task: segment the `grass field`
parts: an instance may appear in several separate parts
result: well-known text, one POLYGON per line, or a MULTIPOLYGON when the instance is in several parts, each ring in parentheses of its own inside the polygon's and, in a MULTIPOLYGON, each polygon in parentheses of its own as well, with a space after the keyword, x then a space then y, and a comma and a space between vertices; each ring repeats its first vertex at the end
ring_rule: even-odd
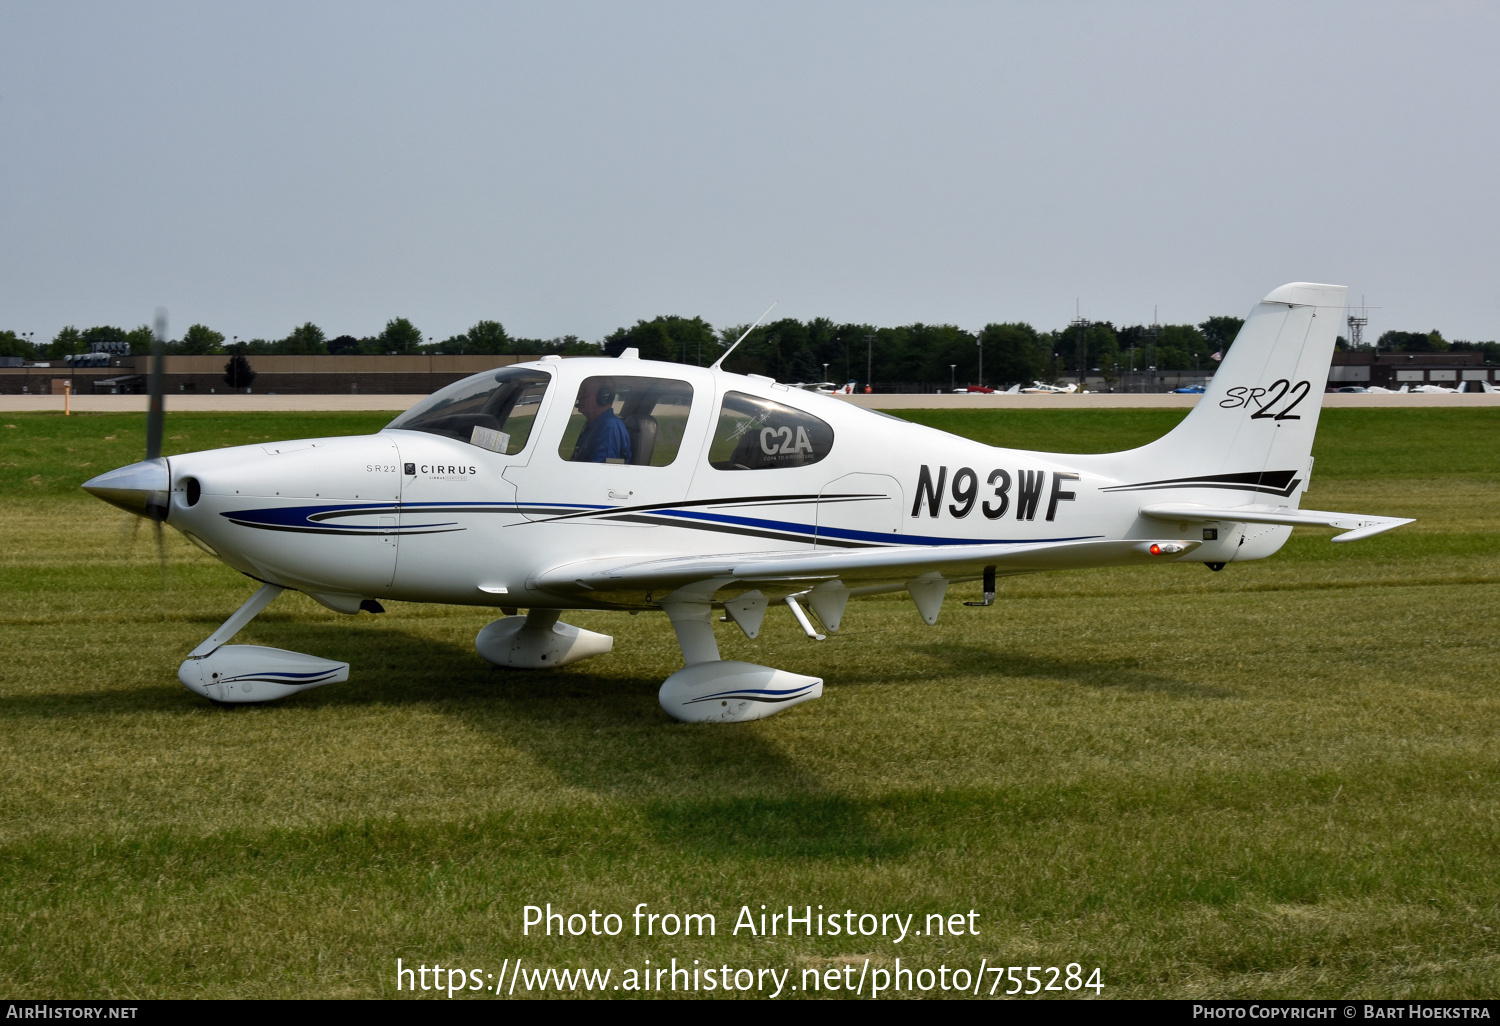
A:
MULTIPOLYGON (((389 616, 344 617, 288 593, 238 638, 351 661, 351 680, 275 705, 217 709, 180 688, 175 667, 254 587, 169 532, 171 568, 161 575, 145 529, 132 544, 128 518, 77 491, 85 477, 140 458, 140 416, 0 415, 0 513, 7 530, 0 591, 0 992, 12 997, 392 996, 395 960, 498 971, 503 960, 621 969, 670 961, 794 969, 854 964, 1100 966, 1107 996, 1494 996, 1500 989, 1500 630, 1500 445, 1500 410, 1325 411, 1308 506, 1419 518, 1406 528, 1355 545, 1328 545, 1329 531, 1299 531, 1278 557, 1212 574, 1198 564, 1004 579, 994 608, 963 607, 976 588, 954 589, 936 628, 926 628, 904 595, 852 604, 841 635, 816 645, 773 609, 758 643, 721 628, 723 656, 826 675, 826 696, 761 723, 715 727, 676 725, 658 710, 655 690, 681 660, 664 616, 580 613, 569 620, 616 636, 614 654, 548 674, 498 671, 479 660, 471 641, 491 613, 391 603, 389 616), (728 933, 742 904, 872 912, 981 912, 979 937, 755 938, 728 933), (567 912, 715 912, 716 938, 521 937, 521 906, 548 902, 567 912)), ((1163 434, 1181 411, 912 412, 911 418, 994 443, 1059 451, 1110 451, 1163 434)), ((168 453, 261 439, 367 431, 389 419, 381 414, 170 414, 168 453)))

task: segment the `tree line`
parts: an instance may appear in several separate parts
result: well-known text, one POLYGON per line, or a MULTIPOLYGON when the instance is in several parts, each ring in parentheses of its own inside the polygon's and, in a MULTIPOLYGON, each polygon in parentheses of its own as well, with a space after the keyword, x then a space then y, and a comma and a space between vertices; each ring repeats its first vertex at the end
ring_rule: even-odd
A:
MULTIPOLYGON (((1005 385, 1075 374, 1081 335, 1086 370, 1112 381, 1131 370, 1211 370, 1233 342, 1244 320, 1220 315, 1196 324, 1117 326, 1107 321, 1074 323, 1065 328, 1043 332, 1024 322, 991 323, 976 332, 948 324, 913 324, 893 327, 786 318, 755 327, 725 364, 732 371, 764 374, 786 382, 842 381, 1005 385)), ((407 318, 392 318, 378 335, 360 338, 345 334, 330 339, 318 325, 307 321, 280 339, 232 339, 204 324, 194 324, 165 347, 168 354, 252 356, 274 354, 610 355, 635 347, 643 358, 706 365, 713 363, 747 330, 745 325, 716 328, 701 317, 661 316, 612 331, 597 343, 570 335, 546 340, 511 336, 499 321, 481 319, 466 332, 432 342, 407 318)), ((144 325, 128 331, 119 327, 63 328, 50 342, 33 344, 13 331, 0 331, 0 355, 49 360, 91 351, 91 343, 115 343, 137 356, 151 352, 153 331, 144 325)), ((1386 331, 1376 343, 1381 350, 1410 352, 1483 351, 1487 361, 1500 362, 1500 344, 1447 340, 1436 330, 1428 332, 1386 331)))
MULTIPOLYGON (((992 323, 975 332, 949 324, 915 324, 892 327, 836 322, 825 318, 779 320, 754 328, 725 364, 742 373, 762 373, 782 381, 872 381, 876 383, 942 383, 1009 384, 1068 375, 1076 369, 1081 335, 1088 372, 1115 378, 1124 370, 1212 368, 1214 353, 1222 354, 1232 342, 1243 319, 1217 316, 1200 325, 1132 326, 1118 329, 1110 322, 1095 322, 1044 332, 1024 322, 992 323)), ((746 331, 744 324, 715 330, 701 318, 660 317, 614 331, 602 341, 606 354, 615 355, 627 348, 638 348, 642 357, 672 361, 712 363, 746 331)))
POLYGON ((1376 345, 1379 350, 1402 352, 1444 352, 1477 351, 1483 353, 1485 362, 1490 363, 1500 362, 1500 342, 1493 341, 1479 342, 1460 340, 1450 341, 1445 339, 1439 331, 1435 329, 1425 333, 1420 332, 1386 331, 1378 339, 1376 345))
MULTIPOLYGON (((430 342, 408 318, 392 318, 378 335, 363 337, 344 335, 331 338, 316 324, 308 322, 294 328, 282 339, 227 339, 225 334, 203 324, 192 324, 180 338, 166 341, 165 350, 168 355, 404 355, 438 353, 527 354, 600 353, 600 344, 583 342, 574 336, 547 340, 511 338, 499 322, 482 320, 466 332, 439 343, 430 342)), ((14 332, 0 330, 0 356, 17 356, 27 359, 61 359, 70 355, 91 352, 94 342, 123 346, 130 355, 150 355, 154 339, 152 328, 142 325, 130 331, 114 326, 98 326, 81 331, 73 326, 62 328, 50 342, 33 343, 14 332)))

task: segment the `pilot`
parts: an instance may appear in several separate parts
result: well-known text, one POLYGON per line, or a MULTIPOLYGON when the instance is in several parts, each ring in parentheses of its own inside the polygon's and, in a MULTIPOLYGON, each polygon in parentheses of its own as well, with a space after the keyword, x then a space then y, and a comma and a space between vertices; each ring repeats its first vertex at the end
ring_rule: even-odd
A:
POLYGON ((614 392, 608 379, 588 379, 581 390, 577 405, 587 422, 576 444, 571 460, 577 462, 608 462, 629 463, 633 454, 629 432, 624 422, 613 412, 614 392))

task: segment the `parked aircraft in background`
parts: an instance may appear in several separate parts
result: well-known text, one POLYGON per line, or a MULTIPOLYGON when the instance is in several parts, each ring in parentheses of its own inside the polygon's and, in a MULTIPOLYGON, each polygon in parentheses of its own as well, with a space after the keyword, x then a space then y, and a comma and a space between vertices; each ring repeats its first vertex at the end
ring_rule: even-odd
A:
POLYGON ((822 677, 720 658, 714 624, 726 621, 755 639, 771 606, 783 607, 811 640, 841 629, 850 598, 905 591, 924 622, 935 625, 950 584, 980 580, 989 606, 1000 576, 1079 568, 1196 562, 1214 569, 1275 554, 1296 525, 1336 526, 1344 543, 1410 522, 1404 519, 1299 509, 1312 467, 1311 450, 1345 297, 1343 287, 1295 282, 1275 290, 1254 308, 1203 398, 1174 430, 1140 449, 1108 454, 1070 455, 989 446, 750 374, 639 359, 633 349, 616 359, 551 357, 473 375, 430 396, 372 435, 293 440, 163 457, 160 376, 154 378, 146 460, 93 478, 83 486, 100 498, 178 531, 226 566, 262 583, 258 591, 182 663, 178 677, 191 691, 219 702, 261 702, 348 678, 349 664, 278 649, 226 643, 283 590, 296 589, 341 613, 380 612, 388 600, 488 606, 506 614, 480 631, 474 644, 484 660, 511 669, 551 668, 610 652, 613 638, 561 622, 574 609, 665 613, 687 663, 659 689, 661 708, 681 720, 750 720, 820 696, 822 677))
POLYGON ((1434 384, 1423 384, 1412 386, 1410 392, 1416 394, 1467 394, 1490 393, 1495 391, 1494 387, 1487 381, 1464 381, 1451 388, 1434 384))

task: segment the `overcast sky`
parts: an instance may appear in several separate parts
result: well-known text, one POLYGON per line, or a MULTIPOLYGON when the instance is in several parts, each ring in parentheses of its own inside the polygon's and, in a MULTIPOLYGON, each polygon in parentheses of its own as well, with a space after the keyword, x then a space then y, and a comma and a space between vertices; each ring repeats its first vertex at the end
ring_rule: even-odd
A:
POLYGON ((778 315, 879 323, 1029 321, 1043 329, 1064 326, 1076 311, 1120 324, 1242 314, 1272 287, 1294 279, 1344 283, 1371 303, 1371 331, 1441 329, 1448 338, 1499 338, 1500 4, 1468 4, 533 3, 0 3, 0 326, 49 338, 64 324, 137 326, 166 305, 174 337, 195 321, 239 337, 279 337, 308 319, 334 334, 372 335, 396 315, 440 339, 490 317, 518 336, 599 338, 616 326, 665 313, 704 316, 716 325, 748 322, 776 299, 778 315))

